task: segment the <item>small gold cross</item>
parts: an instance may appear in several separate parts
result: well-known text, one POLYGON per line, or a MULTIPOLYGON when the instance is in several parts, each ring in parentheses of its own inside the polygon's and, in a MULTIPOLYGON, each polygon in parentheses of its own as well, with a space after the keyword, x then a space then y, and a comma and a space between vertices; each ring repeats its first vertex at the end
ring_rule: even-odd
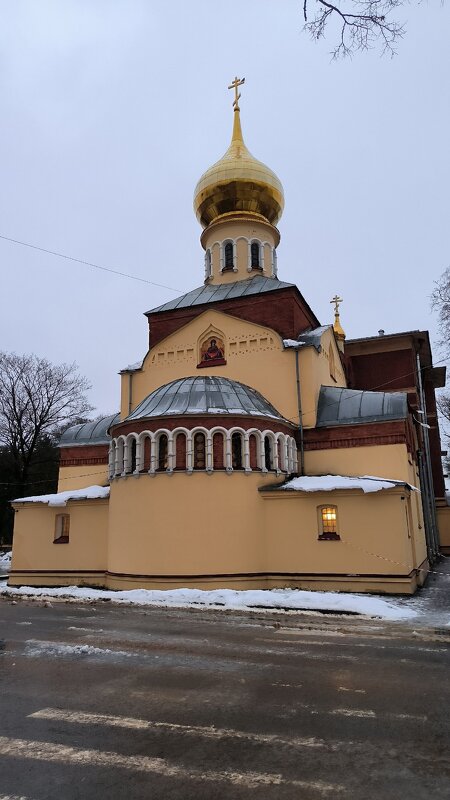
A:
POLYGON ((240 79, 236 76, 232 83, 228 87, 229 90, 234 88, 235 92, 235 98, 233 102, 234 110, 239 111, 240 110, 238 102, 241 96, 238 92, 238 86, 245 84, 245 78, 240 79))
POLYGON ((343 299, 336 294, 330 301, 330 303, 334 304, 335 308, 335 314, 339 316, 339 306, 343 301, 343 299))

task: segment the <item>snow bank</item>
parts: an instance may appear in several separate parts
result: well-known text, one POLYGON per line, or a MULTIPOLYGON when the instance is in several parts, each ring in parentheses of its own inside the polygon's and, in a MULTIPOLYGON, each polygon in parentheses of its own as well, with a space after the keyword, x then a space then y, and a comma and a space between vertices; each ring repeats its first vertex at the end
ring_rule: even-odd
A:
POLYGON ((51 507, 58 507, 66 506, 67 502, 71 500, 98 499, 109 498, 110 487, 103 487, 95 485, 81 489, 65 491, 53 494, 42 495, 18 498, 10 502, 44 503, 51 507))
POLYGON ((294 478, 278 488, 280 489, 310 492, 325 491, 330 491, 342 489, 360 489, 365 493, 376 492, 385 489, 390 489, 396 486, 407 486, 411 489, 418 491, 415 487, 410 486, 401 481, 388 479, 372 476, 353 477, 349 476, 329 475, 322 476, 303 476, 294 478))
POLYGON ((0 553, 0 568, 2 568, 9 567, 11 563, 11 552, 6 552, 8 553, 0 553))
POLYGON ((0 588, 0 595, 38 597, 54 597, 88 601, 110 600, 115 603, 142 606, 156 606, 180 608, 199 607, 219 609, 271 611, 328 611, 344 613, 349 612, 390 620, 403 620, 417 617, 417 612, 393 599, 388 600, 379 597, 345 593, 317 592, 289 589, 259 590, 239 590, 221 589, 206 591, 188 588, 163 591, 138 589, 126 591, 100 590, 84 587, 37 588, 24 586, 18 587, 6 587, 0 588))

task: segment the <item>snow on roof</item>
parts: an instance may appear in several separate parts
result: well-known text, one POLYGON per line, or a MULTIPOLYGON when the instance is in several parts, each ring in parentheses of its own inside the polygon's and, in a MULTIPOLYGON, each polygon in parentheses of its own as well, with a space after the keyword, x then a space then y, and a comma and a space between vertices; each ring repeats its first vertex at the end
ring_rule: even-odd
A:
POLYGON ((73 500, 100 499, 104 499, 109 497, 110 487, 102 487, 97 485, 93 485, 82 489, 72 490, 51 494, 17 498, 10 502, 25 503, 42 503, 46 504, 50 507, 62 507, 66 506, 68 501, 73 500))
POLYGON ((283 339, 283 344, 285 348, 293 348, 297 349, 303 346, 304 346, 305 342, 300 342, 296 340, 290 339, 283 339))
POLYGON ((385 489, 391 489, 397 486, 404 486, 416 491, 419 490, 403 481, 372 476, 354 476, 325 475, 323 476, 302 476, 294 478, 277 488, 285 490, 310 492, 329 491, 347 489, 360 489, 365 493, 370 493, 379 491, 385 489))
POLYGON ((127 366, 120 371, 120 373, 124 373, 137 371, 141 369, 143 364, 143 358, 139 361, 134 363, 127 366))

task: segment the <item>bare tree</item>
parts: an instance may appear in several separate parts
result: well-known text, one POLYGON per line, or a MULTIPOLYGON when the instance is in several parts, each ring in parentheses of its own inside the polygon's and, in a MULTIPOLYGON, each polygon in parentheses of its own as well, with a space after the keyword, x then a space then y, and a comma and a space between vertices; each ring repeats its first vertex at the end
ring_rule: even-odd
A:
POLYGON ((32 355, 18 355, 14 353, 0 352, 0 447, 7 451, 13 464, 17 481, 22 484, 27 484, 31 464, 39 444, 45 436, 85 416, 91 409, 86 398, 86 393, 90 386, 85 378, 79 375, 75 364, 52 365, 48 360, 32 355))
POLYGON ((438 313, 438 323, 439 339, 438 344, 445 355, 450 355, 450 268, 449 266, 435 283, 435 287, 432 293, 431 298, 432 308, 438 313))
POLYGON ((376 45, 380 45, 383 54, 395 55, 397 42, 404 37, 405 25, 390 16, 400 6, 404 4, 405 0, 337 0, 333 2, 322 0, 303 0, 303 8, 304 28, 315 41, 323 38, 330 27, 337 27, 337 43, 331 52, 334 59, 350 55, 355 52, 371 49, 376 45))

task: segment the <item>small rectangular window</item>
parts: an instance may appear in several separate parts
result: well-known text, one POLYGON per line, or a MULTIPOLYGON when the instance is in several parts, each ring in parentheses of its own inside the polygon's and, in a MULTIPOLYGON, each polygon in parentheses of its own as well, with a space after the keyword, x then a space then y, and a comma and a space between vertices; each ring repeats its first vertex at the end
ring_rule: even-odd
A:
POLYGON ((319 508, 319 540, 340 540, 340 537, 338 533, 337 518, 337 506, 323 506, 319 508))
POLYGON ((69 543, 70 514, 57 514, 55 520, 54 543, 69 543))

